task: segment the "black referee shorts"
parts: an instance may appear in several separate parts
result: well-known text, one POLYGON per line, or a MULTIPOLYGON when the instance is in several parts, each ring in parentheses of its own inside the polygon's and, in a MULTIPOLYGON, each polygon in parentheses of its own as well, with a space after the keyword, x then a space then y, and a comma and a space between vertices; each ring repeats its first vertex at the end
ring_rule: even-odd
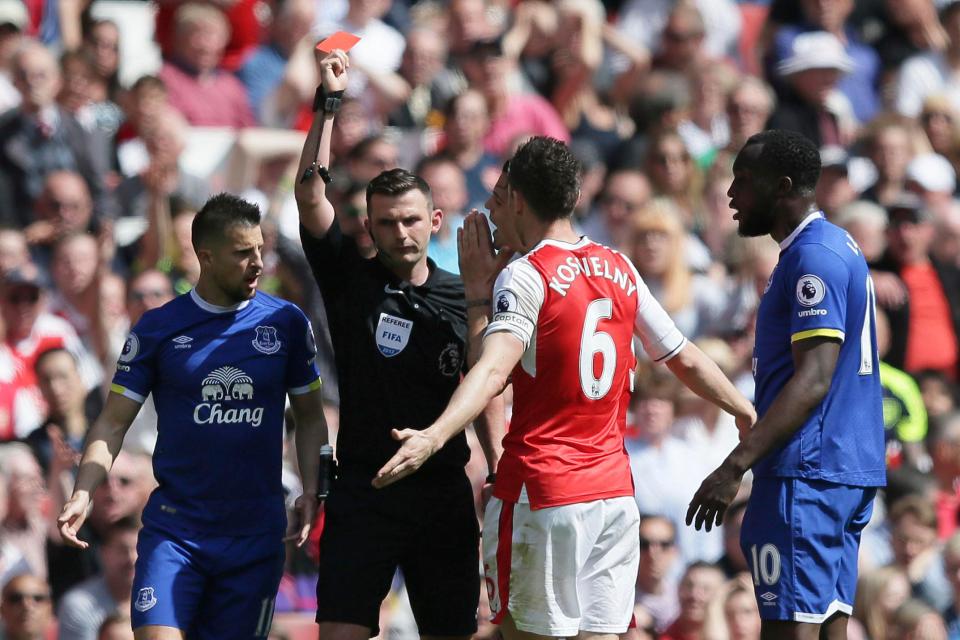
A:
POLYGON ((317 622, 343 622, 369 627, 372 637, 379 634, 379 612, 398 566, 402 572, 420 635, 469 636, 476 632, 480 582, 479 561, 479 532, 470 482, 461 470, 422 478, 409 478, 383 489, 372 488, 368 475, 354 477, 342 472, 325 505, 325 521, 320 543, 317 622))

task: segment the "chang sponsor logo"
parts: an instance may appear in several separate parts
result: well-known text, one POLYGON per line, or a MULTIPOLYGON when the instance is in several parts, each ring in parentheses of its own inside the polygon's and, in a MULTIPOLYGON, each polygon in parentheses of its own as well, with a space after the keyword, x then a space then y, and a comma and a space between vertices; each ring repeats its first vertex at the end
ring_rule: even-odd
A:
POLYGON ((254 396, 253 381, 246 373, 236 367, 226 366, 212 371, 201 383, 201 402, 194 407, 193 418, 197 425, 210 424, 248 424, 253 427, 260 427, 263 417, 263 407, 230 406, 243 401, 252 401, 254 396))

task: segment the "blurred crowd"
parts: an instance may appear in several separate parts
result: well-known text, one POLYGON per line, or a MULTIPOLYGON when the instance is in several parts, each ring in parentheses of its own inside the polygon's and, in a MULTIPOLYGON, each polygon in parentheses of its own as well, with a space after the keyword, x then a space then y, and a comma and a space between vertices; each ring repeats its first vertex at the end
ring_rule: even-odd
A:
MULTIPOLYGON (((863 539, 860 586, 849 637, 876 640, 960 638, 960 199, 960 2, 943 0, 428 0, 0 0, 0 620, 0 638, 132 639, 127 621, 138 518, 154 482, 149 463, 156 438, 154 409, 148 398, 81 534, 92 546, 82 551, 61 545, 53 520, 71 486, 83 437, 100 409, 127 332, 143 313, 192 288, 200 270, 189 240, 192 217, 209 194, 230 190, 261 206, 266 247, 262 289, 300 304, 318 330, 330 425, 336 429, 338 399, 322 305, 300 248, 293 184, 317 82, 314 43, 341 29, 363 38, 351 52, 350 85, 334 127, 331 196, 344 231, 372 253, 364 228, 366 183, 383 170, 401 165, 425 177, 446 217, 429 250, 440 267, 457 272, 456 231, 465 213, 483 206, 505 160, 525 137, 541 133, 569 142, 585 172, 575 220, 586 236, 624 251, 686 336, 695 340, 750 397, 753 313, 779 255, 774 240, 737 238, 726 195, 735 154, 749 136, 769 126, 800 131, 820 145, 823 167, 816 200, 829 219, 847 229, 872 268, 876 294, 890 481, 863 539)), ((668 374, 642 362, 626 433, 641 513, 635 639, 752 640, 760 637, 753 581, 737 541, 747 485, 721 528, 708 533, 683 526, 683 515, 696 487, 738 441, 732 418, 682 389, 668 374)), ((315 552, 291 552, 278 598, 275 639, 312 633, 315 552)), ((399 575, 383 609, 383 635, 403 639, 416 634, 399 575)), ((469 470, 478 493, 486 471, 475 439, 469 470)), ((293 498, 300 488, 292 463, 283 480, 293 498)), ((480 638, 494 633, 482 620, 480 638)))

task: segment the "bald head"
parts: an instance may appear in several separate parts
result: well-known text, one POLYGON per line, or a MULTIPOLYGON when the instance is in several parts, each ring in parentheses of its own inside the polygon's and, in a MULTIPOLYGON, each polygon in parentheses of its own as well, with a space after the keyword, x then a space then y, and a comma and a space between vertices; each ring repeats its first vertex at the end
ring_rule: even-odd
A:
POLYGON ((62 81, 59 66, 53 54, 40 43, 31 40, 24 42, 13 58, 13 77, 15 86, 22 96, 22 108, 28 113, 33 114, 44 108, 53 104, 60 90, 62 81))

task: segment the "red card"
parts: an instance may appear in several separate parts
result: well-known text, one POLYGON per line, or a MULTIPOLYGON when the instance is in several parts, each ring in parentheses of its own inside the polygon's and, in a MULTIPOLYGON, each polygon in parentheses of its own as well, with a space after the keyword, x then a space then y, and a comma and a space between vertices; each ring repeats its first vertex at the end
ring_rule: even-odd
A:
POLYGON ((348 32, 340 31, 327 38, 316 45, 317 49, 325 53, 329 53, 336 49, 340 49, 346 52, 350 50, 361 38, 348 32))

